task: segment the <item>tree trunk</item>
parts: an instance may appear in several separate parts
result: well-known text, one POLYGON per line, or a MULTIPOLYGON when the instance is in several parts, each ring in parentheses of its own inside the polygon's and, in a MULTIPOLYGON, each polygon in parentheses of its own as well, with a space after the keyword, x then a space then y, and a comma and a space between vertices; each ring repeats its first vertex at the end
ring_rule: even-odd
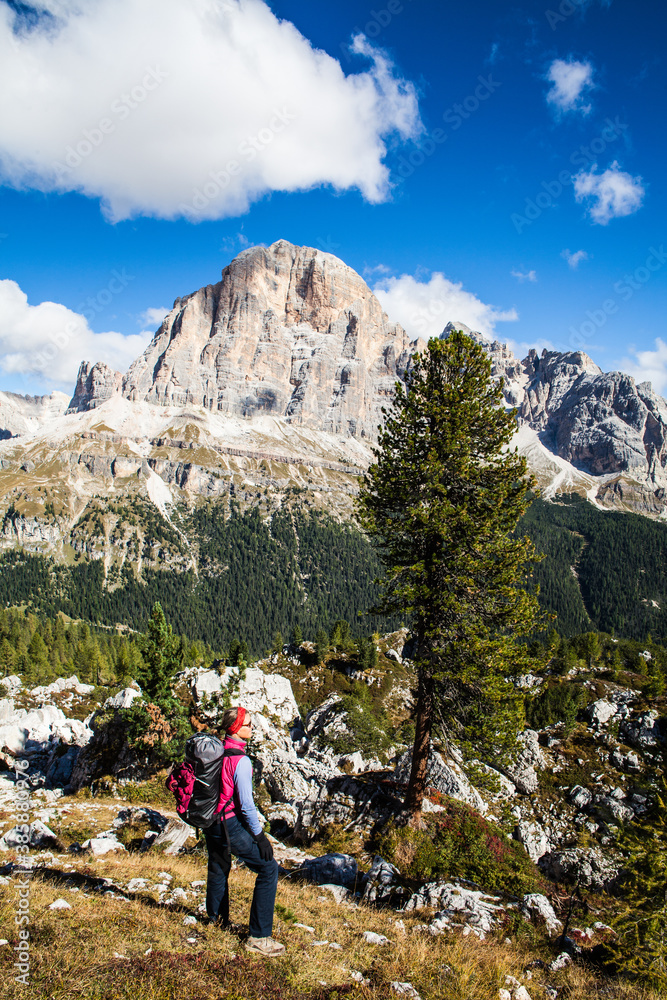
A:
POLYGON ((433 688, 431 678, 426 675, 424 671, 420 669, 418 681, 418 693, 416 711, 416 720, 415 739, 412 758, 411 774, 404 804, 404 809, 408 816, 409 825, 414 827, 420 823, 422 801, 426 785, 426 774, 432 725, 433 703, 433 688))

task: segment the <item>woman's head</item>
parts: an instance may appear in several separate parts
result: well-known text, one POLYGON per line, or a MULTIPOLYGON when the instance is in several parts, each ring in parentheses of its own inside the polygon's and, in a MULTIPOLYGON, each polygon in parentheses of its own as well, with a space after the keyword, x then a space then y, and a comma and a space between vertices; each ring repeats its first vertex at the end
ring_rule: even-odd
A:
POLYGON ((246 709, 241 706, 236 706, 228 709, 224 712, 221 723, 221 729, 228 735, 233 736, 235 735, 247 740, 251 736, 252 723, 250 714, 246 709))

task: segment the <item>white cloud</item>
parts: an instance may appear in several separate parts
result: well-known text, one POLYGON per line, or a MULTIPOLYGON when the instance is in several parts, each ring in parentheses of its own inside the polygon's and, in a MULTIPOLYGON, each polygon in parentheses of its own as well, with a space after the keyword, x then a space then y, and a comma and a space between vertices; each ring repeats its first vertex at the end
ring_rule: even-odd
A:
POLYGON ((462 283, 454 283, 438 272, 434 272, 428 282, 420 282, 409 274, 383 279, 372 288, 391 320, 399 322, 411 337, 421 337, 425 339, 439 335, 449 321, 459 321, 489 337, 494 335, 496 323, 519 319, 515 309, 503 311, 484 303, 473 294, 463 289, 462 283))
POLYGON ((522 272, 516 269, 511 271, 511 275, 517 279, 521 284, 525 281, 533 282, 537 282, 537 275, 535 270, 531 270, 527 272, 522 272))
POLYGON ((164 318, 171 310, 166 307, 149 307, 141 314, 140 321, 143 327, 148 328, 152 327, 155 331, 160 326, 164 318))
POLYGON ((546 78, 552 85, 546 96, 548 102, 560 112, 576 111, 586 115, 591 111, 591 105, 584 103, 583 93, 593 87, 593 67, 589 62, 571 61, 556 59, 551 64, 547 73, 546 78))
POLYGON ((574 188, 576 200, 581 203, 585 199, 593 199, 588 210, 593 222, 605 225, 612 219, 632 214, 642 207, 645 192, 641 176, 632 177, 629 173, 621 171, 618 162, 614 161, 609 168, 597 175, 597 164, 594 164, 589 172, 581 172, 574 177, 574 188))
POLYGON ((0 368, 8 375, 24 375, 41 382, 50 390, 56 388, 67 392, 73 390, 80 362, 84 359, 104 362, 123 373, 148 344, 151 334, 126 335, 116 332, 93 333, 85 317, 61 304, 47 301, 34 306, 28 304, 27 296, 15 281, 0 279, 0 368))
POLYGON ((577 269, 580 262, 590 259, 589 258, 589 254, 584 250, 580 250, 572 252, 568 249, 566 249, 561 252, 561 256, 566 260, 570 268, 577 269))
POLYGON ((338 61, 315 47, 288 21, 278 19, 263 0, 99 0, 40 0, 39 7, 57 15, 15 35, 14 15, 7 3, 0 3, 0 180, 12 186, 50 191, 75 191, 102 199, 105 213, 113 222, 140 214, 164 218, 214 219, 241 213, 255 200, 272 191, 297 191, 328 183, 338 190, 357 188, 368 201, 378 203, 390 195, 389 172, 384 162, 388 137, 416 138, 422 130, 415 87, 397 74, 389 58, 358 35, 351 46, 369 68, 346 77, 338 61))
POLYGON ((655 351, 648 350, 640 351, 630 348, 632 357, 623 359, 619 365, 620 369, 627 372, 635 378, 637 382, 650 381, 655 392, 662 394, 667 390, 667 343, 660 338, 655 338, 655 351))

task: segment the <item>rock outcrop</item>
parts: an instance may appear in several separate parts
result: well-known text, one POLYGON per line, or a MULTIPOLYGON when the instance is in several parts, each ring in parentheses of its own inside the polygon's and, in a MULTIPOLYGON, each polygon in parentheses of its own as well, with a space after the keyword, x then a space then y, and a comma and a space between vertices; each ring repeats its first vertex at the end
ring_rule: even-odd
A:
POLYGON ((132 400, 143 400, 162 405, 199 405, 231 415, 246 417, 266 413, 322 430, 360 437, 375 436, 381 406, 408 364, 410 353, 419 348, 398 324, 390 323, 380 304, 361 277, 333 255, 280 240, 268 248, 256 247, 243 252, 222 271, 222 281, 177 300, 143 355, 132 365, 123 381, 123 395, 132 400))
POLYGON ((585 353, 579 351, 562 353, 543 350, 540 356, 534 349, 520 362, 505 345, 497 341, 491 343, 461 323, 449 323, 441 335, 446 338, 453 329, 462 329, 484 347, 491 357, 493 378, 503 378, 506 404, 517 408, 519 423, 534 429, 547 449, 576 468, 595 476, 609 477, 601 490, 600 499, 607 503, 659 514, 665 507, 667 484, 667 401, 654 392, 649 382, 636 383, 632 377, 621 372, 604 373, 585 353))
POLYGON ((40 396, 22 395, 10 392, 0 391, 0 441, 22 436, 32 433, 51 421, 65 412, 68 398, 63 392, 55 391, 49 395, 40 396))
MULTIPOLYGON (((270 247, 250 247, 224 268, 220 281, 177 299, 147 348, 123 377, 103 363, 82 362, 70 405, 62 394, 35 398, 0 392, 0 468, 31 482, 46 443, 76 480, 89 474, 110 489, 114 479, 157 475, 165 482, 193 495, 222 496, 230 491, 229 465, 239 458, 254 461, 262 487, 284 488, 265 474, 276 462, 296 478, 304 463, 331 493, 347 494, 354 488, 329 472, 354 474, 367 463, 381 417, 381 410, 408 369, 411 355, 426 345, 388 317, 364 280, 336 256, 281 240, 270 247), (105 418, 120 432, 110 437, 91 425, 81 434, 86 419, 54 421, 54 417, 95 410, 115 398, 118 404, 106 409, 105 418), (174 408, 193 422, 175 437, 174 408), (13 439, 45 435, 38 448, 13 439), (68 436, 74 427, 86 450, 68 436), (156 407, 165 407, 163 427, 156 407)), ((667 403, 649 385, 620 372, 605 373, 583 352, 530 351, 521 361, 506 344, 490 342, 458 321, 446 325, 442 338, 461 328, 488 350, 494 377, 504 379, 505 402, 517 410, 519 450, 526 455, 545 497, 574 490, 605 506, 659 516, 667 510, 667 403)), ((44 525, 18 516, 5 521, 1 542, 52 550, 63 536, 60 525, 44 525)))
POLYGON ((123 375, 102 362, 91 365, 88 361, 82 361, 79 370, 75 390, 67 409, 67 413, 88 411, 96 408, 121 391, 123 375))

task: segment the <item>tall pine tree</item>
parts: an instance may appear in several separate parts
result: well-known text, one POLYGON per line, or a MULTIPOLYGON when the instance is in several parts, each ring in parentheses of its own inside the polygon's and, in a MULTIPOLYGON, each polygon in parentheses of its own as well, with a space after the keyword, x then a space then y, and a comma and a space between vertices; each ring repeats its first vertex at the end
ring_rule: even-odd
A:
POLYGON ((152 700, 159 704, 169 700, 171 696, 170 685, 171 680, 181 665, 181 656, 179 640, 172 633, 171 625, 167 624, 161 604, 157 601, 153 606, 147 632, 139 638, 138 643, 144 663, 136 670, 136 676, 145 694, 152 700))
POLYGON ((653 804, 648 813, 637 822, 629 825, 622 830, 618 845, 626 855, 620 885, 626 907, 614 921, 617 940, 606 948, 607 956, 623 974, 639 979, 664 996, 667 991, 667 784, 662 776, 659 791, 653 797, 653 804))
POLYGON ((420 819, 430 741, 435 720, 442 733, 473 749, 478 756, 495 761, 510 753, 523 723, 522 702, 505 678, 528 668, 526 649, 516 638, 534 630, 540 617, 536 595, 525 590, 526 565, 535 557, 531 541, 512 535, 518 520, 529 506, 528 489, 535 484, 526 476, 526 460, 506 448, 516 428, 515 415, 502 407, 502 387, 491 380, 491 362, 482 347, 459 331, 444 340, 431 339, 424 355, 415 355, 404 386, 399 383, 380 432, 375 458, 362 483, 357 508, 361 524, 376 541, 386 568, 381 613, 409 615, 416 651, 414 656, 418 677, 415 745, 405 808, 414 824, 420 819))

